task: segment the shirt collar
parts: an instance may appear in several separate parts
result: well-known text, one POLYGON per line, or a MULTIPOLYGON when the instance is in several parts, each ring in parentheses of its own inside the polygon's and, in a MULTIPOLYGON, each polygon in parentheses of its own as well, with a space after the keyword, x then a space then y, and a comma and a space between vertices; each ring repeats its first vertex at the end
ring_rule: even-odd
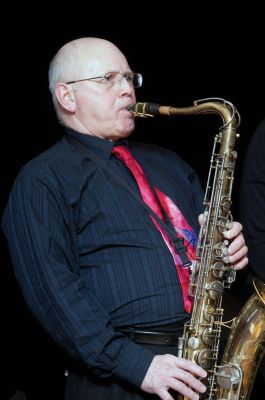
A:
POLYGON ((74 141, 75 140, 80 143, 84 146, 94 154, 104 160, 106 160, 110 159, 113 147, 122 144, 128 146, 127 140, 122 140, 115 142, 110 141, 99 137, 81 133, 70 128, 66 128, 67 135, 71 137, 74 141))

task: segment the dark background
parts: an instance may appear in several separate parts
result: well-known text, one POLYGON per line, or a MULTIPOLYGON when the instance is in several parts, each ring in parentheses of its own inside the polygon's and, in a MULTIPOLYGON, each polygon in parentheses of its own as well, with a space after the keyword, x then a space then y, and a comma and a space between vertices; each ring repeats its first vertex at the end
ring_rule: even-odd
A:
MULTIPOLYGON (((95 4, 74 2, 71 6, 62 5, 57 13, 40 5, 30 6, 9 6, 2 15, 8 25, 2 36, 2 46, 4 72, 0 83, 5 106, 2 116, 2 161, 1 204, 1 214, 14 179, 23 164, 50 146, 63 135, 62 129, 57 123, 48 91, 47 73, 49 61, 56 51, 66 42, 82 36, 97 36, 113 41, 125 54, 133 70, 144 75, 144 86, 137 91, 138 101, 148 101, 176 107, 192 106, 194 100, 211 97, 225 98, 234 104, 241 115, 240 137, 236 145, 238 155, 233 192, 233 214, 235 219, 239 220, 240 177, 247 145, 260 120, 265 116, 264 97, 264 23, 260 6, 254 2, 248 2, 239 8, 232 2, 197 3, 180 1, 159 3, 111 1, 95 4)), ((63 399, 64 371, 67 362, 63 354, 33 318, 25 305, 12 271, 5 241, 1 237, 2 271, 2 368, 4 375, 0 398, 9 399, 16 390, 23 390, 28 400, 63 399)), ((219 116, 170 117, 159 116, 152 119, 137 120, 137 128, 134 134, 134 140, 152 142, 176 151, 196 169, 204 186, 207 178, 214 136, 221 124, 219 116)), ((245 278, 242 272, 238 285, 245 278)), ((256 381, 255 390, 260 381, 256 381)))

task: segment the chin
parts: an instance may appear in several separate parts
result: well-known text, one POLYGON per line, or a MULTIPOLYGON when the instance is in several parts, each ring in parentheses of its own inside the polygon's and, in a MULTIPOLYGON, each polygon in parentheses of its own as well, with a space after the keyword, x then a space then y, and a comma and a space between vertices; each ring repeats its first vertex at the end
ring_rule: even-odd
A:
POLYGON ((122 127, 118 133, 122 137, 126 137, 130 135, 133 131, 135 129, 135 125, 134 121, 129 121, 131 122, 122 127))
POLYGON ((115 130, 114 129, 112 136, 111 134, 112 139, 110 140, 114 140, 116 141, 127 137, 132 133, 135 128, 135 125, 134 120, 127 120, 122 123, 123 124, 116 125, 115 130))
POLYGON ((131 134, 132 130, 130 131, 125 131, 117 133, 117 136, 116 134, 115 139, 116 141, 122 139, 126 138, 131 134))

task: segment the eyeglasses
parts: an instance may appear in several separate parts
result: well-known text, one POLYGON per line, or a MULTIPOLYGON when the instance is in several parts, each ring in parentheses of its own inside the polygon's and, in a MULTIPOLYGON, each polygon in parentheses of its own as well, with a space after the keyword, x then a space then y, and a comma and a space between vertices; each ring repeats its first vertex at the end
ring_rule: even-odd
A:
POLYGON ((99 79, 101 80, 97 83, 102 83, 106 85, 106 86, 110 88, 119 86, 122 82, 125 79, 130 85, 131 86, 135 88, 138 88, 142 86, 143 78, 141 74, 139 73, 129 72, 125 73, 117 72, 108 72, 103 75, 104 76, 99 76, 95 77, 66 82, 66 84, 71 84, 79 82, 93 80, 99 79))

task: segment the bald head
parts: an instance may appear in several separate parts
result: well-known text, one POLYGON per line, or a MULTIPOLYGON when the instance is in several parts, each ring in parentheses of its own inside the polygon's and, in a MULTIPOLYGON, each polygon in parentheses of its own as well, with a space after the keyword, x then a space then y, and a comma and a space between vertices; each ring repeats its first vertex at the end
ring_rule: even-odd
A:
MULTIPOLYGON (((111 63, 112 58, 121 57, 126 61, 125 57, 118 48, 118 47, 109 41, 104 39, 91 37, 76 39, 64 45, 56 54, 50 64, 49 73, 49 87, 54 99, 54 91, 57 83, 71 81, 81 79, 84 73, 101 73, 98 69, 104 63, 111 63)), ((101 71, 104 73, 107 71, 101 71)), ((107 69, 110 68, 106 66, 107 69)))

